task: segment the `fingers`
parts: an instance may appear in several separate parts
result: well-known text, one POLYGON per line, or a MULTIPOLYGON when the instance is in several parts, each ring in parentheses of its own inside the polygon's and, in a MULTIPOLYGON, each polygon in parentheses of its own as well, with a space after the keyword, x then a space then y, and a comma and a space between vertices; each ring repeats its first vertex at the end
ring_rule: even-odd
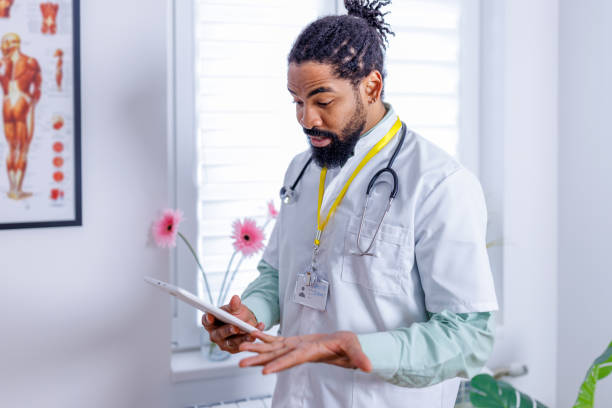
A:
POLYGON ((271 351, 267 352, 254 356, 243 359, 239 362, 240 367, 246 367, 266 364, 271 361, 285 354, 291 350, 287 348, 282 346, 276 350, 271 351))
POLYGON ((227 351, 233 354, 240 352, 240 345, 247 341, 248 341, 249 335, 237 335, 225 339, 223 343, 219 346, 222 350, 227 351))
POLYGON ((251 333, 251 336, 264 342, 269 343, 277 341, 283 341, 284 339, 283 337, 279 336, 275 336, 269 335, 260 331, 256 331, 251 333))
MULTIPOLYGON (((227 324, 224 325, 219 327, 213 325, 208 327, 210 337, 211 341, 217 344, 222 350, 234 353, 236 353, 243 350, 240 349, 241 344, 249 344, 256 340, 252 335, 244 332, 235 326, 227 324)), ((208 320, 205 324, 209 324, 208 320)))
POLYGON ((216 328, 220 327, 225 324, 217 319, 212 315, 207 313, 206 313, 202 315, 202 323, 205 329, 210 332, 212 330, 216 328))
POLYGON ((240 367, 245 367, 259 365, 264 365, 263 374, 278 372, 309 361, 317 361, 321 359, 321 351, 317 344, 313 342, 303 343, 296 338, 286 338, 269 336, 259 332, 255 332, 251 334, 258 339, 265 339, 271 341, 264 343, 245 343, 240 346, 240 351, 252 351, 260 354, 244 359, 240 362, 240 367))
POLYGON ((265 353, 277 350, 286 346, 283 342, 275 342, 273 343, 245 343, 240 347, 241 351, 247 351, 259 353, 265 353))
POLYGON ((317 334, 284 338, 272 336, 257 331, 250 334, 252 337, 264 341, 260 343, 244 343, 240 345, 239 350, 256 352, 260 355, 247 358, 240 362, 241 367, 257 365, 264 365, 263 373, 266 374, 278 372, 308 362, 323 362, 348 368, 358 368, 365 372, 372 372, 372 363, 362 349, 356 335, 349 332, 340 332, 329 335, 317 334))
POLYGON ((252 325, 257 325, 257 320, 255 316, 251 310, 246 306, 242 302, 238 295, 235 295, 231 298, 229 303, 221 307, 221 309, 252 325))
POLYGON ((347 356, 340 356, 330 360, 326 360, 325 363, 345 368, 354 368, 351 363, 347 356))
POLYGON ((231 299, 229 305, 229 312, 237 316, 240 312, 241 306, 241 300, 239 296, 238 295, 234 295, 231 299))
POLYGON ((211 340, 221 346, 223 341, 225 341, 228 337, 236 335, 241 333, 240 329, 234 326, 226 324, 209 332, 211 340))
POLYGON ((353 366, 365 372, 371 372, 372 368, 371 362, 364 352, 363 352, 359 342, 351 342, 346 346, 345 351, 346 355, 353 366))
POLYGON ((317 361, 315 348, 313 347, 304 348, 300 347, 282 355, 268 363, 263 367, 262 373, 265 374, 275 373, 310 361, 317 361))

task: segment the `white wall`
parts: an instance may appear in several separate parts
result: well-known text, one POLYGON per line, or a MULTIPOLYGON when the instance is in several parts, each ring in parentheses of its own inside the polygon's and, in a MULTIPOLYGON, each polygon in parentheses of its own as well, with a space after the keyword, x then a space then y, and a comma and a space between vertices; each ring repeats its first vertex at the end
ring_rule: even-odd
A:
MULTIPOLYGON (((167 254, 147 246, 146 234, 155 212, 167 204, 166 123, 166 80, 167 6, 165 0, 83 1, 82 8, 83 177, 84 227, 0 231, 0 320, 3 325, 0 346, 0 406, 91 407, 168 407, 169 377, 170 310, 168 301, 142 284, 144 274, 168 278, 167 254)), ((570 407, 587 367, 612 338, 610 321, 612 276, 607 254, 610 250, 612 175, 612 139, 607 121, 612 96, 612 58, 607 43, 612 33, 612 4, 607 0, 561 0, 557 11, 557 0, 514 0, 501 3, 505 16, 504 39, 503 140, 505 231, 503 298, 505 311, 502 337, 498 340, 492 364, 524 360, 532 369, 529 375, 513 383, 551 406, 570 407), (556 63, 560 62, 559 164, 558 345, 557 349, 557 283, 557 113, 556 63), (557 61, 557 28, 560 32, 560 53, 557 61)), ((597 395, 600 403, 612 401, 610 379, 602 381, 597 395)))
POLYGON ((491 44, 491 38, 486 38, 483 44, 491 52, 499 53, 496 46, 504 50, 489 67, 490 89, 483 89, 483 103, 495 103, 498 113, 494 116, 500 120, 494 123, 490 120, 483 122, 483 137, 503 141, 502 146, 495 146, 496 160, 482 165, 482 173, 492 166, 503 166, 499 182, 503 185, 502 202, 495 206, 503 209, 503 282, 499 282, 502 294, 502 325, 489 366, 494 367, 516 362, 528 364, 530 372, 527 376, 511 380, 516 387, 552 407, 556 407, 557 298, 555 289, 557 284, 557 127, 558 7, 557 0, 515 0, 509 1, 487 0, 483 13, 493 13, 497 22, 502 15, 502 28, 494 27, 484 31, 502 37, 491 44))
MULTIPOLYGON (((612 138, 610 123, 612 107, 612 54, 610 46, 612 35, 612 3, 608 0, 560 0, 560 130, 559 153, 559 311, 558 407, 569 407, 575 400, 578 389, 590 365, 612 340, 612 264, 610 256, 612 247, 612 138)), ((600 382, 596 395, 596 407, 609 407, 612 403, 612 379, 608 377, 600 382)))
POLYGON ((83 0, 82 5, 83 180, 83 227, 0 231, 0 317, 2 337, 0 344, 0 407, 98 407, 103 408, 168 407, 170 319, 169 301, 143 283, 143 275, 168 278, 168 254, 146 246, 148 229, 155 212, 167 204, 166 116, 166 86, 167 6, 164 0, 99 1, 83 0))

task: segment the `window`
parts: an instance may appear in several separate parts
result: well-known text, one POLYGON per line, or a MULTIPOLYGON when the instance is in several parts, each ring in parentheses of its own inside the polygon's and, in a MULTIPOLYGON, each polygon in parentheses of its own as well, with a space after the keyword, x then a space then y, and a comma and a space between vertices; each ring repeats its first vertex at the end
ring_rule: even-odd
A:
POLYGON ((387 19, 396 35, 391 38, 387 56, 386 99, 393 103, 396 110, 407 126, 438 145, 452 155, 457 156, 473 171, 478 172, 477 147, 478 61, 478 15, 477 2, 473 0, 462 1, 456 0, 450 1, 413 0, 393 2, 387 19))
MULTIPOLYGON (((286 89, 286 57, 294 40, 305 25, 322 15, 343 12, 343 1, 313 0, 290 2, 283 0, 194 0, 174 2, 174 42, 172 131, 176 137, 171 148, 174 166, 175 205, 184 211, 187 219, 183 231, 197 247, 216 299, 227 262, 233 251, 230 238, 232 221, 247 216, 254 218, 260 226, 265 220, 267 202, 273 198, 278 206, 278 194, 286 168, 293 156, 307 147, 296 122, 294 108, 286 89)), ((476 2, 472 0, 425 1, 403 0, 392 3, 388 20, 397 36, 391 39, 387 60, 386 98, 409 126, 462 159, 474 157, 476 131, 473 127, 476 103, 463 92, 466 83, 473 85, 477 82, 477 38, 465 23, 475 18, 476 2)), ((190 306, 174 303, 174 347, 182 349, 199 345, 199 318, 190 306)), ((203 295, 200 275, 188 251, 179 244, 173 261, 174 283, 203 295)), ((256 267, 260 255, 244 261, 232 288, 231 293, 240 293, 257 274, 256 267)))

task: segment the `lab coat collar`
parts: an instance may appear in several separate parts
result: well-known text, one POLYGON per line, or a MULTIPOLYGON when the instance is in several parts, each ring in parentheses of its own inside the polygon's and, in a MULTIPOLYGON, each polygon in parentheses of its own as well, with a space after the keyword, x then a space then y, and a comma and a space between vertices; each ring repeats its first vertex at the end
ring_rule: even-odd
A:
MULTIPOLYGON (((361 136, 354 149, 354 153, 340 169, 336 177, 328 183, 325 189, 321 210, 321 215, 323 219, 326 215, 330 207, 347 180, 363 158, 378 141, 383 138, 396 122, 398 117, 391 105, 384 103, 387 112, 383 118, 370 130, 361 136)), ((361 171, 368 174, 367 168, 375 161, 375 156, 361 171)), ((393 143, 390 143, 382 150, 385 151, 393 143)))
MULTIPOLYGON (((359 137, 362 139, 368 136, 377 129, 381 126, 385 127, 384 126, 384 122, 391 120, 394 117, 398 117, 396 116, 393 108, 390 104, 386 103, 383 103, 386 112, 382 119, 369 130, 359 137)), ((394 119, 389 126, 393 126, 394 122, 395 123, 394 119)))

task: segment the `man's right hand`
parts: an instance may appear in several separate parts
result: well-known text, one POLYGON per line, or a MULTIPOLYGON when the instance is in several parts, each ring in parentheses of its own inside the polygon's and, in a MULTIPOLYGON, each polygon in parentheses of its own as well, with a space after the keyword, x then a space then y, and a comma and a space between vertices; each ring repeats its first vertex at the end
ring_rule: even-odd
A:
MULTIPOLYGON (((256 339, 237 327, 221 321, 211 314, 205 313, 202 318, 202 323, 204 327, 209 333, 211 341, 215 343, 223 350, 232 353, 240 352, 239 345, 245 342, 252 342, 256 339)), ((220 308, 226 311, 257 328, 258 330, 263 331, 264 327, 264 323, 258 323, 253 313, 246 306, 242 304, 239 296, 234 295, 231 299, 229 304, 223 306, 220 308)))

